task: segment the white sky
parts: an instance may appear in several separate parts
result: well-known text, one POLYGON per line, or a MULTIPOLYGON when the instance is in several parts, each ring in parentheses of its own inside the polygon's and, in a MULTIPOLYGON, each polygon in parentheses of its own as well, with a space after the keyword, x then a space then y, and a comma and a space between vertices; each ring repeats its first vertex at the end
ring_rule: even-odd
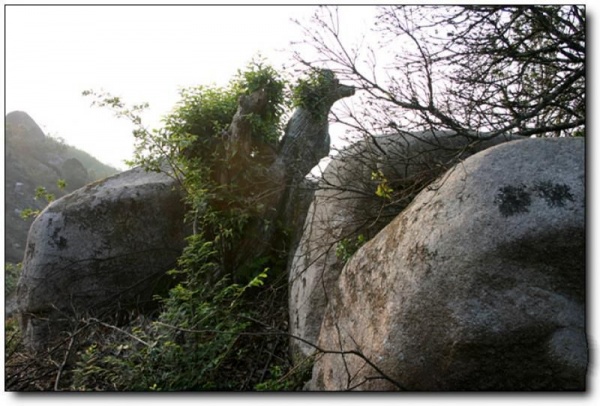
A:
MULTIPOLYGON (((89 106, 93 99, 80 95, 85 89, 104 90, 122 97, 127 104, 150 102, 147 121, 153 127, 159 126, 159 119, 177 103, 179 88, 212 83, 223 85, 240 69, 259 53, 277 68, 284 64, 291 65, 290 41, 302 40, 301 29, 289 19, 307 20, 315 7, 307 6, 35 6, 15 5, 5 7, 5 113, 20 110, 27 112, 42 128, 45 133, 64 138, 66 142, 92 154, 102 161, 122 169, 126 169, 123 160, 132 158, 133 148, 132 125, 122 119, 115 118, 110 111, 89 106)), ((358 34, 367 28, 366 18, 374 13, 374 7, 349 6, 342 15, 348 34, 358 34)))
MULTIPOLYGON (((24 110, 48 133, 64 138, 68 143, 91 153, 102 161, 124 169, 123 160, 132 157, 131 125, 115 118, 107 111, 89 107, 90 99, 80 96, 85 89, 107 90, 131 103, 149 102, 154 123, 176 103, 179 88, 214 82, 223 84, 259 51, 275 65, 289 60, 289 42, 300 39, 298 27, 288 21, 292 17, 301 19, 312 14, 309 7, 239 6, 197 7, 135 6, 128 7, 54 6, 5 6, 5 113, 15 110, 24 110)), ((510 399, 510 403, 525 404, 563 404, 565 400, 588 404, 597 402, 597 362, 590 366, 592 393, 585 396, 540 396, 524 400, 510 399)), ((365 28, 364 18, 369 17, 371 8, 350 7, 345 14, 343 21, 355 35, 365 28)), ((598 346, 597 319, 589 336, 591 350, 597 352, 598 346)), ((456 404, 481 404, 481 398, 454 398, 456 404)), ((484 399, 491 404, 502 404, 509 399, 497 396, 484 399)), ((591 208, 598 201, 596 188, 591 188, 589 202, 591 208)), ((587 2, 587 13, 596 18, 594 2, 587 2)), ((594 250, 590 250, 593 257, 588 268, 592 270, 598 262, 594 250)), ((590 173, 596 173, 595 160, 590 159, 588 165, 590 173)), ((594 79, 589 97, 593 100, 598 81, 594 79)), ((590 145, 589 157, 596 154, 597 142, 590 145)), ((592 52, 590 66, 597 65, 597 52, 592 52)), ((597 230, 597 216, 590 216, 591 227, 597 230)), ((595 278, 590 292, 597 291, 599 277, 595 278)), ((12 397, 8 402, 23 403, 27 399, 12 397)), ((591 37, 596 34, 592 19, 588 32, 591 37)), ((590 303, 596 311, 598 300, 590 297, 590 303)), ((97 397, 86 401, 105 402, 97 397)), ((596 109, 592 109, 589 117, 595 117, 596 109)), ((427 404, 436 403, 427 399, 421 399, 427 404)), ((387 401, 398 401, 394 396, 387 401)), ((198 401, 191 397, 189 403, 198 401)), ((344 404, 352 399, 344 398, 344 404)), ((178 402, 187 400, 179 397, 178 402)), ((61 402, 65 399, 52 399, 61 402)))

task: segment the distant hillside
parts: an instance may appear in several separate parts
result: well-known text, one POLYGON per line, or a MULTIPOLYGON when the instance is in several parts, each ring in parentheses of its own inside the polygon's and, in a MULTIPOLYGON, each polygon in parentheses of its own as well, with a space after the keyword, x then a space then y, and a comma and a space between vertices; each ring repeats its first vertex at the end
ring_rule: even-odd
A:
POLYGON ((87 153, 45 135, 36 122, 26 112, 16 111, 7 114, 5 121, 5 262, 17 263, 22 261, 28 232, 33 219, 23 220, 19 214, 26 208, 42 209, 48 202, 34 199, 36 187, 42 186, 58 198, 91 182, 118 173, 117 169, 102 163, 87 153), (57 186, 58 179, 66 180, 67 187, 61 191, 57 186))

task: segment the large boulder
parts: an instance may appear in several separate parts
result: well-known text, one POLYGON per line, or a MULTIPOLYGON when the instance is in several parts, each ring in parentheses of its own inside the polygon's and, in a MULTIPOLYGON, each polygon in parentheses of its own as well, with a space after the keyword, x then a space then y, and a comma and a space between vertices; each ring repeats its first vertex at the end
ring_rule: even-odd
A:
POLYGON ((462 390, 584 390, 588 358, 585 324, 585 144, 583 139, 527 139, 503 144, 479 153, 459 164, 416 197, 409 207, 355 254, 345 266, 334 288, 328 292, 329 301, 317 344, 321 349, 345 352, 344 356, 327 352, 315 362, 310 390, 399 390, 435 391, 462 390))
POLYGON ((185 211, 181 192, 175 180, 163 173, 147 172, 139 167, 84 187, 51 203, 35 220, 30 229, 22 271, 17 290, 18 309, 22 330, 27 343, 33 348, 42 348, 64 329, 66 321, 91 314, 99 315, 144 306, 162 286, 166 271, 173 267, 184 245, 185 232, 183 219, 185 211))
MULTIPOLYGON (((312 106, 298 106, 286 125, 284 134, 270 165, 264 168, 254 162, 250 151, 258 150, 261 155, 269 146, 252 143, 251 125, 247 118, 262 105, 264 109, 263 92, 259 91, 240 99, 240 105, 228 130, 226 149, 231 156, 227 161, 234 172, 241 172, 246 178, 246 187, 239 188, 235 193, 246 197, 246 203, 251 202, 258 215, 251 219, 244 232, 245 237, 235 244, 235 251, 230 256, 235 257, 236 269, 244 271, 244 264, 251 264, 251 258, 278 256, 285 252, 292 256, 298 243, 315 187, 314 182, 306 177, 322 158, 328 157, 330 149, 330 141, 328 116, 331 108, 338 100, 354 95, 355 89, 339 82, 332 71, 324 70, 320 72, 323 80, 319 80, 313 91, 321 95, 320 102, 312 106)), ((221 184, 229 184, 234 182, 228 181, 221 184)))
POLYGON ((88 154, 45 135, 39 125, 25 112, 16 111, 7 114, 5 118, 5 187, 4 191, 5 211, 5 262, 14 264, 22 262, 28 233, 33 219, 21 219, 21 214, 25 209, 41 210, 48 204, 44 199, 35 199, 37 187, 42 187, 56 197, 60 197, 81 187, 87 183, 117 173, 116 169, 104 165, 88 154), (66 179, 66 188, 60 189, 57 185, 58 179, 66 179))
MULTIPOLYGON (((289 305, 291 334, 312 343, 316 342, 327 302, 328 293, 335 284, 349 253, 361 242, 373 237, 406 207, 422 187, 431 182, 457 162, 481 150, 516 138, 508 136, 500 136, 490 139, 428 131, 417 133, 402 133, 368 138, 345 149, 331 161, 323 173, 307 215, 298 247, 293 255, 289 272, 290 290, 290 300, 289 305), (383 183, 392 191, 389 197, 378 191, 383 183)), ((294 358, 300 359, 313 353, 315 348, 301 340, 292 340, 291 347, 294 358)))

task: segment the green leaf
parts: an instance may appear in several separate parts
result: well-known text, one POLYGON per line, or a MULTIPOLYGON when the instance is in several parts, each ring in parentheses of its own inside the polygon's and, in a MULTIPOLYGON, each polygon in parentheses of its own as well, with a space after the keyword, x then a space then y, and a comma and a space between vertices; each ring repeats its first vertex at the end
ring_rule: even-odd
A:
POLYGON ((20 216, 23 220, 27 220, 32 217, 36 217, 40 214, 40 210, 36 210, 29 208, 28 208, 21 210, 20 215, 20 216))
POLYGON ((60 190, 64 190, 66 188, 67 184, 65 180, 63 179, 58 179, 57 182, 57 186, 60 190))

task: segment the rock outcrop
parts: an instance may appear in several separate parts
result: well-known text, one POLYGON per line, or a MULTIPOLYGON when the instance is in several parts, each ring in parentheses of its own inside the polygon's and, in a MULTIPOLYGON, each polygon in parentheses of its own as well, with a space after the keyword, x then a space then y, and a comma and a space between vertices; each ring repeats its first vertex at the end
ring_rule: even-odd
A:
MULTIPOLYGON (((262 207, 258 215, 247 228, 245 234, 253 237, 243 239, 236 248, 237 263, 247 262, 251 256, 259 257, 269 250, 293 252, 298 241, 315 188, 315 184, 306 178, 313 168, 330 153, 330 144, 328 114, 334 103, 343 98, 351 96, 355 93, 355 88, 340 83, 331 71, 325 70, 321 73, 326 79, 327 86, 318 89, 323 98, 319 106, 312 109, 297 107, 287 124, 284 135, 279 144, 272 163, 259 175, 252 177, 251 192, 245 194, 251 196, 255 206, 262 207), (281 232, 284 227, 286 232, 281 232)), ((244 130, 247 114, 242 114, 244 110, 257 111, 256 103, 264 108, 262 93, 256 92, 248 97, 240 100, 240 105, 229 129, 229 150, 236 150, 238 154, 244 151, 249 156, 249 135, 243 135, 250 130, 244 130), (236 141, 237 146, 231 148, 231 140, 236 141)), ((252 165, 236 165, 239 172, 253 173, 252 165)), ((244 161, 251 162, 247 157, 244 161)))
POLYGON ((43 142, 45 138, 45 134, 39 126, 26 112, 20 111, 14 111, 7 114, 5 120, 6 130, 11 133, 11 136, 25 139, 31 142, 43 142))
POLYGON ((35 192, 38 187, 44 187, 46 191, 58 198, 83 186, 87 183, 117 173, 116 169, 108 167, 84 152, 64 144, 50 137, 46 137, 36 122, 26 112, 16 111, 7 114, 5 120, 5 232, 5 261, 11 263, 22 263, 28 233, 33 219, 23 220, 20 213, 25 209, 42 210, 48 203, 43 199, 35 199, 35 192), (66 180, 66 187, 63 191, 57 187, 57 182, 60 178, 66 180))
POLYGON ((479 153, 457 165, 416 197, 409 207, 355 254, 345 266, 334 288, 327 292, 329 301, 317 343, 322 349, 355 353, 321 355, 315 363, 310 388, 314 390, 395 390, 402 389, 420 391, 481 390, 584 390, 588 357, 585 324, 585 148, 584 139, 528 139, 503 144, 479 153), (357 353, 371 361, 385 376, 373 369, 357 353))
MULTIPOLYGON (((303 233, 292 260, 289 273, 290 287, 290 333, 312 343, 316 342, 327 302, 327 292, 333 289, 346 259, 339 257, 338 247, 342 243, 358 245, 357 239, 369 240, 402 211, 422 187, 431 182, 457 162, 476 152, 514 138, 506 136, 494 138, 490 140, 456 136, 446 133, 423 132, 419 133, 402 133, 366 139, 344 150, 332 160, 324 172, 307 215, 305 224, 298 227, 303 233), (377 188, 383 181, 393 192, 393 197, 377 196, 377 188)), ((295 356, 304 357, 314 352, 314 347, 297 340, 292 340, 292 350, 295 356)))
POLYGON ((329 155, 330 149, 329 120, 328 118, 330 109, 337 101, 355 94, 355 88, 341 83, 335 77, 332 71, 324 70, 322 74, 328 79, 328 86, 320 104, 321 110, 316 111, 301 107, 297 108, 287 124, 285 133, 279 146, 279 154, 271 169, 275 173, 282 173, 287 187, 278 207, 278 222, 285 225, 291 232, 287 248, 290 253, 290 263, 303 231, 303 226, 317 185, 307 177, 311 171, 321 160, 329 155))
MULTIPOLYGON (((87 314, 113 313, 151 300, 167 271, 173 267, 182 250, 185 235, 183 196, 174 180, 164 174, 145 172, 139 168, 82 188, 54 202, 44 210, 32 225, 29 235, 22 275, 18 287, 18 304, 24 336, 31 347, 40 348, 64 329, 67 323, 87 314)), ((282 229, 289 223, 303 223, 308 207, 306 194, 299 186, 310 171, 329 151, 329 140, 327 114, 335 101, 354 93, 355 89, 342 85, 331 76, 329 88, 321 89, 327 99, 318 112, 298 108, 287 128, 282 147, 276 156, 274 147, 258 145, 250 120, 257 115, 263 114, 268 101, 263 90, 240 97, 238 109, 227 132, 200 142, 182 152, 190 157, 214 156, 213 180, 220 186, 221 195, 209 203, 216 209, 223 211, 234 210, 239 202, 252 207, 244 233, 223 256, 224 271, 239 279, 246 277, 244 266, 271 250, 279 255, 286 250, 291 239, 282 229), (257 150, 262 151, 258 158, 254 154, 257 150)), ((75 175, 83 173, 74 161, 67 165, 75 175)))
POLYGON ((88 173, 86 169, 83 165, 78 159, 74 158, 70 158, 62 163, 61 168, 61 172, 66 183, 72 190, 78 189, 86 185, 90 181, 88 173))
POLYGON ((328 115, 331 108, 336 101, 354 95, 355 91, 353 87, 341 84, 335 77, 332 71, 325 70, 321 73, 326 79, 327 89, 320 89, 323 95, 318 110, 316 106, 311 109, 304 107, 298 107, 287 124, 285 134, 279 146, 279 153, 275 165, 282 172, 289 183, 299 184, 302 180, 320 160, 328 155, 330 150, 330 140, 328 120, 328 115))
POLYGON ((34 221, 29 234, 22 274, 18 283, 17 296, 22 331, 27 343, 33 348, 42 348, 63 329, 68 321, 82 316, 142 307, 152 299, 154 293, 165 288, 163 279, 167 270, 174 266, 183 247, 185 234, 183 221, 185 209, 182 200, 182 195, 174 179, 162 173, 146 172, 139 167, 84 187, 51 203, 34 221))

